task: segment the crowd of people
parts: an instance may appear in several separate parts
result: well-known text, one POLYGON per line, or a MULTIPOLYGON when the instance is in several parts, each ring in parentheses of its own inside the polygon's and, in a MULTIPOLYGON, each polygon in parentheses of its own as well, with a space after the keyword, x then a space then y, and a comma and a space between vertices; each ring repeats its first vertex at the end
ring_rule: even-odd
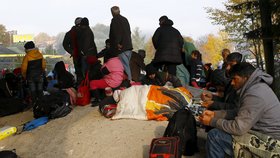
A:
MULTIPOLYGON (((10 87, 17 85, 21 85, 21 87, 9 88, 9 93, 14 90, 18 90, 18 94, 12 94, 24 98, 28 96, 32 99, 28 103, 32 104, 43 95, 43 91, 47 91, 51 92, 55 89, 65 90, 72 97, 72 103, 75 104, 75 91, 83 81, 88 77, 93 106, 97 105, 105 96, 104 92, 105 88, 109 87, 114 90, 125 88, 135 85, 151 85, 180 87, 191 86, 209 91, 201 94, 202 105, 207 109, 199 117, 200 122, 205 125, 208 133, 206 148, 208 157, 218 157, 233 156, 233 142, 234 136, 240 136, 245 134, 252 130, 267 135, 276 140, 280 140, 280 104, 278 99, 269 86, 273 82, 273 78, 259 69, 254 67, 250 64, 243 61, 243 55, 237 52, 231 53, 229 49, 222 49, 223 62, 220 63, 217 69, 213 70, 211 63, 203 64, 201 53, 190 43, 185 41, 179 31, 173 27, 173 21, 166 16, 159 17, 159 26, 153 35, 152 40, 154 47, 156 50, 154 58, 151 63, 145 65, 144 60, 146 55, 145 50, 133 51, 130 26, 129 21, 125 17, 121 15, 119 7, 115 6, 111 8, 112 18, 110 26, 109 38, 105 42, 105 47, 102 51, 98 52, 94 41, 94 34, 90 28, 88 19, 79 17, 75 18, 75 25, 66 34, 63 41, 63 47, 72 56, 75 69, 75 77, 65 69, 64 63, 61 61, 56 64, 53 71, 53 75, 46 77, 45 70, 46 63, 42 55, 32 41, 26 43, 24 47, 26 51, 26 55, 23 60, 21 68, 21 72, 16 78, 18 83, 27 83, 28 87, 18 84, 9 83, 6 73, 6 81, 10 87), (103 58, 104 63, 102 65, 99 58, 103 58), (26 92, 23 96, 22 91, 26 92)), ((0 90, 1 98, 7 96, 6 91, 0 90)))

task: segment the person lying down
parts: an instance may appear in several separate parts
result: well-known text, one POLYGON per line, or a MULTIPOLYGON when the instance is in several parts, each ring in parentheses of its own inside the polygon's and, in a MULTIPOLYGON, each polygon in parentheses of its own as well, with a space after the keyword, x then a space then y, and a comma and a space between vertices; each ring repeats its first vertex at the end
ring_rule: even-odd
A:
POLYGON ((168 88, 160 86, 150 85, 141 85, 137 86, 133 86, 127 89, 123 90, 116 90, 113 95, 114 100, 118 103, 114 115, 112 115, 112 119, 121 119, 125 118, 143 120, 156 120, 161 121, 168 120, 176 111, 192 104, 192 95, 187 89, 183 87, 173 88, 168 88))

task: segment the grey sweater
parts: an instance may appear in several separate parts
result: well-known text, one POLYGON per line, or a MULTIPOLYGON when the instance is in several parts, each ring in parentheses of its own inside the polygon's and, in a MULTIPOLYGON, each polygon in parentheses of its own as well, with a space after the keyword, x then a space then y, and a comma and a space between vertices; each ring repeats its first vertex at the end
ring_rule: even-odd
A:
POLYGON ((259 69, 256 69, 249 78, 242 88, 237 91, 240 100, 239 103, 239 107, 236 111, 232 110, 224 111, 215 111, 215 117, 211 120, 210 125, 214 127, 218 128, 230 134, 235 135, 242 135, 246 133, 250 130, 258 131, 258 132, 272 136, 272 137, 280 140, 280 104, 278 99, 274 93, 269 86, 272 82, 273 78, 259 69))

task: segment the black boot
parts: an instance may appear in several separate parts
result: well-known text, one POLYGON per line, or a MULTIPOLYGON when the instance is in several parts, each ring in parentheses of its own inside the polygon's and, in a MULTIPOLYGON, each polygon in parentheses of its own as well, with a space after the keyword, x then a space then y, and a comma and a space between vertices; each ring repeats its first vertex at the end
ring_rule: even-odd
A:
POLYGON ((112 104, 116 104, 116 102, 113 97, 114 96, 109 96, 107 97, 106 97, 102 100, 101 101, 99 104, 99 109, 101 113, 105 105, 112 104))
POLYGON ((98 89, 96 90, 92 90, 91 92, 92 102, 91 100, 92 105, 91 106, 93 107, 98 106, 101 100, 100 98, 100 94, 98 89))

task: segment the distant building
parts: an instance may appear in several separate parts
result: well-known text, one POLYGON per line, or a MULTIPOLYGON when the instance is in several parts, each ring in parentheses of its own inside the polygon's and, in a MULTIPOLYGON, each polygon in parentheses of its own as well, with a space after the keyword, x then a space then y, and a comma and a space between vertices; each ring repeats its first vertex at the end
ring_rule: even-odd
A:
POLYGON ((32 34, 24 34, 20 35, 13 35, 13 43, 16 43, 30 41, 34 41, 34 35, 32 34))

